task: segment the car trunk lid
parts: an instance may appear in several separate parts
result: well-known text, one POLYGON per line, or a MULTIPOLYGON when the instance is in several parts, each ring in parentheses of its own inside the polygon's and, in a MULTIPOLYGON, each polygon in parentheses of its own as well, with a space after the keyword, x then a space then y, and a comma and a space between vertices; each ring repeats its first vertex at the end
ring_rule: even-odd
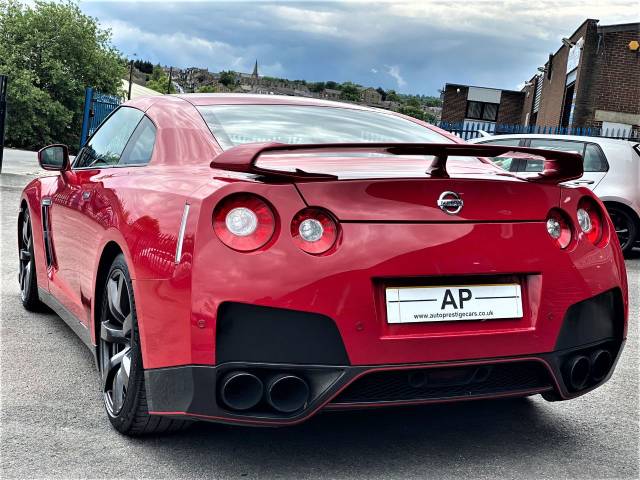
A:
POLYGON ((411 222, 494 222, 543 221, 551 208, 558 206, 560 189, 554 185, 534 184, 516 180, 498 179, 491 175, 475 175, 470 178, 424 179, 401 178, 395 179, 368 179, 341 181, 309 182, 297 182, 298 189, 308 205, 328 208, 340 221, 411 222))

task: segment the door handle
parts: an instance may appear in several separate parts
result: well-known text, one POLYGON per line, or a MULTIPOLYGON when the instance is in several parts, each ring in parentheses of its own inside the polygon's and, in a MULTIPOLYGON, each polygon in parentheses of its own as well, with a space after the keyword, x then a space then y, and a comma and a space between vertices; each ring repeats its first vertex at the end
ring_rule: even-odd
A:
POLYGON ((82 194, 82 199, 84 200, 88 200, 90 198, 91 194, 91 192, 89 191, 83 191, 82 194))

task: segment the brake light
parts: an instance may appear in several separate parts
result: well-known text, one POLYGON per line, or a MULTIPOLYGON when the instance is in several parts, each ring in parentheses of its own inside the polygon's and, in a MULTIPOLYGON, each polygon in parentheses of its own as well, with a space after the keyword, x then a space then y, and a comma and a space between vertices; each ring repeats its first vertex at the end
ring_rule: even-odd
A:
POLYGON ((571 224, 566 215, 558 210, 552 210, 549 214, 546 223, 546 228, 549 235, 561 249, 565 249, 570 245, 572 238, 571 224))
POLYGON ((291 223, 291 234, 295 244, 304 251, 311 254, 318 255, 328 252, 336 243, 338 237, 339 229, 338 225, 330 213, 319 208, 307 208, 296 214, 291 223))
POLYGON ((272 209, 264 200, 257 196, 249 194, 234 194, 220 201, 213 212, 213 225, 215 233, 224 244, 235 250, 246 252, 257 250, 267 244, 273 236, 276 228, 276 217, 272 209))
POLYGON ((595 202, 587 197, 583 198, 578 205, 577 215, 578 223, 586 238, 593 244, 598 246, 602 244, 605 237, 605 224, 601 209, 599 207, 595 202))

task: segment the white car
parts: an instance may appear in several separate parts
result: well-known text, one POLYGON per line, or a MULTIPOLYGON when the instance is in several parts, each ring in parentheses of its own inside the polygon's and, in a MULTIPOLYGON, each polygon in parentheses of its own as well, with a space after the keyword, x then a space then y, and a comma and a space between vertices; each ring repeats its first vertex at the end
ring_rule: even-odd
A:
MULTIPOLYGON (((560 135, 528 134, 516 134, 485 137, 470 140, 471 143, 528 147, 567 151, 575 151, 582 154, 584 159, 584 175, 579 179, 566 183, 572 186, 585 186, 593 190, 605 204, 614 224, 623 252, 628 253, 640 239, 640 144, 636 142, 595 137, 560 135)), ((542 170, 542 162, 516 158, 498 157, 493 160, 504 169, 525 176, 533 175, 542 170)))

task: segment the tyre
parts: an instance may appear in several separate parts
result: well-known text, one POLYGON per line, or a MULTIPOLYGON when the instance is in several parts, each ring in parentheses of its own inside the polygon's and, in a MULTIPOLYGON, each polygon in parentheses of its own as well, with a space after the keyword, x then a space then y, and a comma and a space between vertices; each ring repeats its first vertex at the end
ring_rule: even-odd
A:
POLYGON ((608 212, 614 225, 615 230, 623 252, 625 255, 631 251, 637 239, 638 227, 636 220, 630 213, 623 209, 616 207, 608 207, 608 212))
POLYGON ((33 233, 29 211, 28 207, 24 207, 20 213, 18 230, 19 270, 18 278, 20 286, 21 301, 25 309, 31 311, 43 311, 45 308, 39 299, 37 284, 36 268, 35 263, 33 243, 33 233))
POLYGON ((149 415, 144 380, 144 375, 135 304, 131 279, 124 257, 121 253, 114 260, 109 270, 103 290, 99 321, 100 330, 99 351, 99 359, 104 405, 111 424, 121 433, 132 436, 170 432, 183 429, 189 425, 188 421, 149 415))

